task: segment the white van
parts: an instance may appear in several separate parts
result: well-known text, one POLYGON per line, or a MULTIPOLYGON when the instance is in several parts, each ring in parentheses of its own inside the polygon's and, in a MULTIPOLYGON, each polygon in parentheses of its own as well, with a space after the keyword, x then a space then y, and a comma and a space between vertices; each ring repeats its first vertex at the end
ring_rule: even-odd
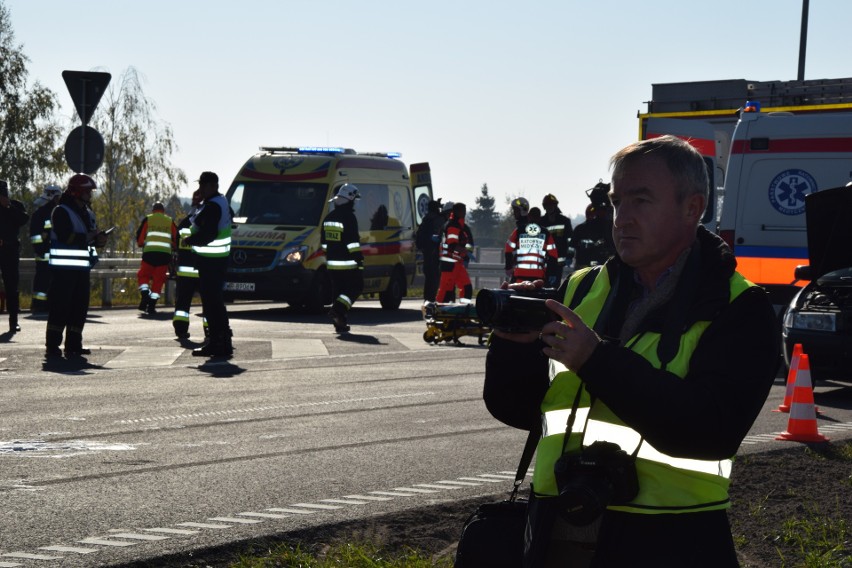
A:
POLYGON ((852 113, 801 115, 786 113, 756 113, 742 113, 733 135, 724 186, 724 197, 719 224, 719 233, 731 247, 737 257, 738 269, 747 279, 766 287, 775 305, 786 305, 798 289, 794 274, 795 266, 808 263, 807 236, 805 214, 805 196, 821 190, 845 185, 852 177, 852 113))

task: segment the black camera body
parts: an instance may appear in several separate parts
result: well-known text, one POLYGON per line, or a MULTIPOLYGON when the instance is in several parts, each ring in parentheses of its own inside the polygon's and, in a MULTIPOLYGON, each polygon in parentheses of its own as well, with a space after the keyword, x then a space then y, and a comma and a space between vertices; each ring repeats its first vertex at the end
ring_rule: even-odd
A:
POLYGON ((553 288, 536 288, 529 290, 495 289, 483 289, 476 296, 476 307, 477 317, 483 325, 502 331, 514 332, 539 331, 544 324, 560 318, 544 304, 547 299, 559 300, 557 290, 553 288))
POLYGON ((553 467, 559 493, 560 513, 567 522, 574 525, 587 525, 600 516, 608 505, 626 504, 637 496, 639 489, 638 476, 635 463, 635 458, 620 448, 617 444, 598 440, 579 453, 562 455, 553 467))

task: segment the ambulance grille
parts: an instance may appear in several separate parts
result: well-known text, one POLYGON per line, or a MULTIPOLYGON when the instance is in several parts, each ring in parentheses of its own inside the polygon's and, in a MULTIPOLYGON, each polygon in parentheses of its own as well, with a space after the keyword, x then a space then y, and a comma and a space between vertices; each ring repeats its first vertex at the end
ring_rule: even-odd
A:
POLYGON ((230 265, 229 270, 233 272, 237 272, 261 269, 271 269, 275 259, 276 251, 263 249, 241 248, 232 248, 231 251, 230 265))

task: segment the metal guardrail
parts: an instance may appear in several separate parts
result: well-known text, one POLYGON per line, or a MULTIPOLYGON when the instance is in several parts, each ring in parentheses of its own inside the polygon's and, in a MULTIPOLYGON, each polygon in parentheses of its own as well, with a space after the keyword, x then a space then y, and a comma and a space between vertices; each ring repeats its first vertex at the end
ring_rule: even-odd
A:
MULTIPOLYGON (((135 280, 142 258, 127 258, 99 257, 99 262, 91 271, 91 281, 99 280, 101 284, 101 307, 112 307, 113 295, 113 280, 118 279, 131 278, 135 280)), ((22 290, 28 290, 32 279, 35 273, 35 258, 21 258, 20 263, 20 286, 22 290)), ((173 305, 175 282, 168 279, 163 296, 164 305, 173 305)))
MULTIPOLYGON (((140 257, 132 258, 100 257, 98 264, 91 271, 92 281, 99 280, 101 284, 102 296, 102 307, 112 307, 113 293, 113 280, 118 279, 131 278, 135 279, 141 261, 140 257)), ((499 287, 504 278, 504 265, 502 260, 503 250, 495 248, 476 248, 475 253, 478 262, 471 262, 468 267, 468 273, 471 279, 474 289, 491 288, 499 287)), ((32 278, 35 273, 35 260, 31 258, 21 258, 20 263, 20 282, 22 291, 28 291, 32 278)), ((174 281, 168 279, 163 296, 165 305, 172 305, 174 296, 174 281)))

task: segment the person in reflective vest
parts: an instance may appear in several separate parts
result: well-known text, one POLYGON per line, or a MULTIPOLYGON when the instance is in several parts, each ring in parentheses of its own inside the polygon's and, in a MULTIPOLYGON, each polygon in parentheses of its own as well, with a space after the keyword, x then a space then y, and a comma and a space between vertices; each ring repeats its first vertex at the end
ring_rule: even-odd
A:
POLYGON ((91 353, 89 349, 83 347, 82 334, 89 307, 90 293, 90 270, 97 261, 97 249, 106 245, 107 233, 98 230, 95 215, 91 208, 92 193, 98 187, 92 178, 84 174, 75 174, 70 180, 51 216, 51 223, 49 260, 51 279, 48 294, 48 317, 46 331, 46 354, 48 358, 62 356, 60 348, 65 333, 64 354, 66 358, 78 358, 91 353))
POLYGON ((456 287, 459 291, 458 303, 470 303, 472 299, 472 284, 467 269, 467 265, 474 247, 474 239, 469 226, 465 223, 466 207, 465 203, 453 203, 452 212, 445 226, 443 233, 441 253, 441 277, 436 298, 439 303, 449 302, 455 295, 456 287))
POLYGON ((348 312, 363 289, 364 256, 361 250, 360 237, 357 219, 354 212, 355 200, 360 198, 359 190, 354 184, 344 184, 338 190, 335 196, 328 202, 334 204, 334 209, 327 214, 322 223, 321 248, 326 254, 326 265, 336 297, 328 314, 337 333, 349 332, 348 312))
POLYGON ((30 241, 33 248, 35 263, 35 272, 32 284, 32 297, 30 311, 34 314, 47 314, 47 306, 48 289, 50 281, 49 259, 51 220, 51 214, 57 204, 62 193, 62 189, 58 185, 50 184, 44 187, 43 195, 34 202, 35 210, 30 219, 30 241))
POLYGON ((4 180, 0 180, 0 270, 7 300, 7 308, 9 316, 9 333, 15 333, 21 330, 18 322, 19 302, 19 277, 20 245, 19 234, 20 228, 26 224, 29 217, 21 201, 9 198, 9 184, 4 180))
POLYGON ((725 242, 699 224, 708 196, 708 178, 701 154, 677 137, 665 136, 633 143, 613 156, 611 197, 614 210, 613 236, 618 254, 601 267, 577 271, 563 284, 564 301, 547 300, 546 305, 558 318, 537 332, 515 333, 495 331, 486 361, 485 403, 493 415, 508 424, 540 432, 528 516, 525 566, 541 566, 553 561, 576 566, 735 567, 738 563, 727 515, 732 460, 763 405, 774 380, 780 351, 779 328, 766 292, 736 273, 736 260, 725 242), (518 389, 536 390, 538 397, 518 397, 518 389), (619 468, 587 467, 591 464, 619 464, 619 468), (600 508, 584 496, 600 497, 600 508), (526 408, 516 408, 519 400, 528 401, 526 408))
POLYGON ((231 226, 232 216, 230 207, 224 196, 220 193, 217 173, 207 171, 202 173, 198 181, 198 192, 203 204, 191 223, 189 236, 182 238, 182 246, 191 246, 196 256, 203 313, 208 322, 209 334, 207 343, 201 347, 193 350, 192 355, 202 357, 229 358, 233 355, 232 332, 224 299, 224 288, 231 243, 231 226))
POLYGON ((509 237, 504 248, 505 260, 505 266, 510 282, 532 281, 546 278, 548 265, 556 265, 558 258, 557 247, 552 237, 541 223, 540 212, 537 208, 530 209, 528 202, 525 198, 517 198, 512 203, 513 212, 515 216, 517 225, 509 237), (538 212, 534 217, 533 211, 538 212))
POLYGON ((541 223, 554 239, 557 252, 557 262, 549 265, 547 269, 546 284, 550 287, 558 287, 562 280, 565 266, 572 264, 574 252, 569 244, 573 231, 571 220, 563 214, 558 206, 559 201, 554 194, 547 194, 542 201, 542 206, 545 212, 542 218, 541 223))
POLYGON ((141 298, 138 309, 150 315, 156 314, 156 304, 159 299, 168 276, 168 268, 175 246, 177 235, 176 227, 172 219, 165 214, 165 208, 162 202, 155 202, 152 207, 152 211, 141 223, 136 234, 137 243, 143 250, 142 258, 137 278, 141 298))
MULTIPOLYGON (((176 271, 176 281, 175 308, 173 316, 173 325, 177 339, 186 340, 190 337, 189 329, 190 310, 193 297, 199 289, 199 274, 196 267, 197 259, 192 247, 181 241, 177 252, 176 271)), ((191 209, 189 213, 178 225, 178 233, 181 240, 187 237, 191 234, 192 221, 199 211, 201 204, 201 197, 199 191, 195 191, 192 196, 191 209)), ((204 337, 208 337, 208 325, 206 317, 202 317, 204 337)))

